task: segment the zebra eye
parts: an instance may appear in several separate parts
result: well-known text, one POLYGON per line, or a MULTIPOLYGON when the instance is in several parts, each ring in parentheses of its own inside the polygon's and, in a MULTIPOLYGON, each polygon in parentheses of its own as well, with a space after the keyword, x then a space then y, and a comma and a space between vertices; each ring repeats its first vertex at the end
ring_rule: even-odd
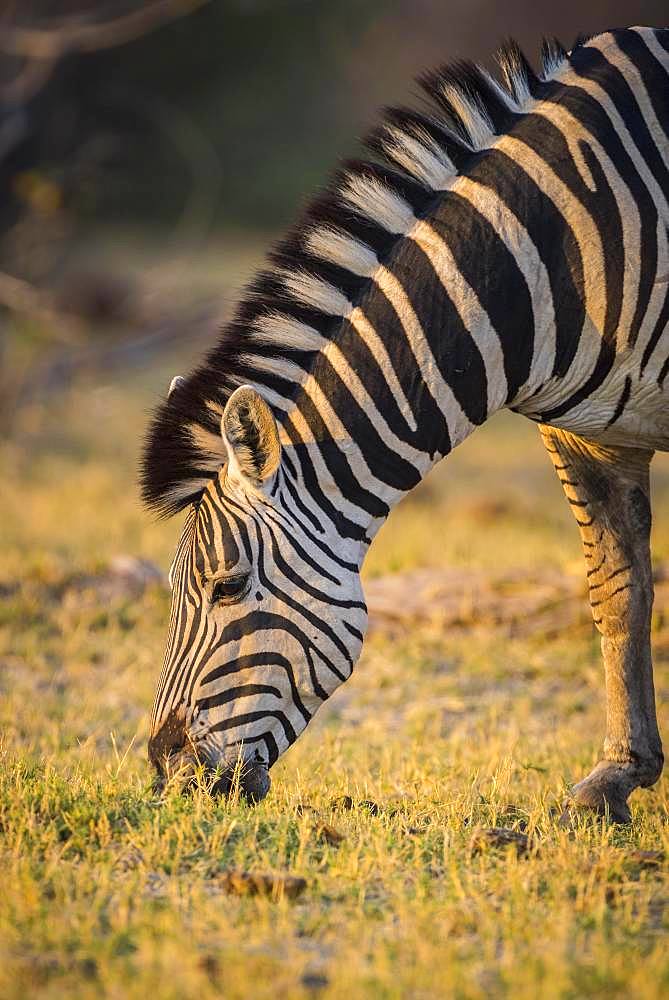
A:
POLYGON ((241 574, 216 581, 213 587, 212 596, 212 603, 230 604, 239 600, 248 592, 249 574, 241 574))

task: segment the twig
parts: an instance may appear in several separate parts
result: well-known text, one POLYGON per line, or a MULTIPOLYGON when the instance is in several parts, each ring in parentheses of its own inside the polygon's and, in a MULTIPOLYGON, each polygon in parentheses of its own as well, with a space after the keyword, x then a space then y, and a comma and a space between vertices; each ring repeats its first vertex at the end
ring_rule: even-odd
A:
POLYGON ((39 91, 44 87, 52 74, 58 60, 45 58, 38 60, 26 60, 23 66, 13 79, 3 84, 0 93, 2 101, 5 105, 23 106, 39 91))
POLYGON ((147 6, 109 21, 90 24, 63 23, 53 28, 41 29, 18 26, 10 29, 5 28, 0 35, 0 49, 8 54, 32 60, 56 60, 66 54, 74 51, 88 53, 116 47, 138 39, 163 24, 188 15, 206 4, 210 0, 158 0, 147 6))
POLYGON ((51 28, 38 28, 3 25, 0 34, 0 52, 25 61, 14 78, 0 85, 0 99, 4 105, 23 105, 45 86, 59 62, 64 56, 74 52, 87 53, 109 49, 132 42, 165 24, 190 14, 207 4, 211 0, 159 0, 142 8, 112 20, 89 24, 62 22, 51 28))

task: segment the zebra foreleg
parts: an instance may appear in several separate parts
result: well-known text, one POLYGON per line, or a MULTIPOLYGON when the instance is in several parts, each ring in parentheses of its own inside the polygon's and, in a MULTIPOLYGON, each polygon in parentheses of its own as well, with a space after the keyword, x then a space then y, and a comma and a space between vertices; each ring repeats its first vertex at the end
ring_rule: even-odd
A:
POLYGON ((579 526, 585 556, 593 619, 601 635, 606 682, 607 722, 603 758, 592 772, 573 788, 571 805, 609 815, 615 822, 629 822, 631 815, 626 799, 635 788, 651 786, 662 774, 663 754, 656 720, 650 639, 653 586, 650 555, 651 516, 649 482, 649 467, 653 452, 639 449, 601 447, 560 430, 542 425, 542 435, 579 526))

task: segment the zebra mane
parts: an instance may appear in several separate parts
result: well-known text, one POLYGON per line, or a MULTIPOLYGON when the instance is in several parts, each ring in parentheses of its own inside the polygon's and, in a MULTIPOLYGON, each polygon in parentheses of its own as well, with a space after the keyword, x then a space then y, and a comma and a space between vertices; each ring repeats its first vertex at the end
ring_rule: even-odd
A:
POLYGON ((472 158, 506 131, 546 92, 547 83, 563 66, 569 55, 557 40, 543 40, 541 73, 537 76, 515 41, 510 41, 498 52, 499 81, 473 62, 452 63, 418 79, 430 103, 425 110, 390 108, 364 142, 375 158, 345 161, 325 191, 308 206, 299 224, 268 254, 268 263, 251 284, 236 313, 202 364, 178 384, 154 414, 145 443, 140 480, 144 502, 162 516, 169 516, 196 501, 226 459, 220 428, 222 410, 231 392, 246 381, 270 388, 270 397, 292 398, 298 381, 311 367, 315 356, 334 335, 367 286, 375 269, 469 164, 472 158))

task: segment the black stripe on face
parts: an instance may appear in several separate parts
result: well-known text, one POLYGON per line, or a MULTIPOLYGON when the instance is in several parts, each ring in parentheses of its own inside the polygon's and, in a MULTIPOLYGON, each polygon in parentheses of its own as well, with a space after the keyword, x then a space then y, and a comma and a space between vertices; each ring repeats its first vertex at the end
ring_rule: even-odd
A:
MULTIPOLYGON (((201 680, 201 686, 203 687, 215 684, 221 678, 227 678, 245 670, 264 666, 278 667, 284 670, 290 686, 292 700, 295 706, 306 722, 310 721, 311 716, 303 704, 297 688, 292 665, 281 653, 264 651, 251 654, 242 655, 210 670, 201 680)), ((203 701, 197 704, 202 705, 203 701)))
POLYGON ((578 333, 582 328, 585 318, 585 306, 582 293, 583 273, 579 247, 572 229, 560 211, 534 180, 528 176, 519 164, 502 152, 494 148, 487 151, 471 172, 472 180, 492 189, 527 231, 546 270, 551 289, 556 329, 556 352, 552 375, 560 377, 565 375, 572 363, 579 343, 578 333))
POLYGON ((265 684, 259 684, 244 684, 234 687, 229 688, 225 690, 198 700, 197 705, 200 710, 207 711, 239 699, 265 694, 269 694, 278 699, 281 699, 281 691, 274 686, 265 684))
POLYGON ((487 380, 484 363, 478 348, 424 251, 413 240, 405 240, 390 268, 409 299, 430 345, 438 368, 444 380, 449 386, 467 418, 475 425, 482 424, 487 417, 487 380))
MULTIPOLYGON (((208 512, 201 501, 198 517, 198 523, 193 553, 194 553, 194 567, 199 575, 200 579, 204 579, 209 569, 209 561, 207 551, 207 542, 211 548, 211 539, 207 540, 207 516, 208 512), (204 545, 202 543, 204 535, 204 545)), ((214 560, 218 562, 216 555, 214 551, 214 560)), ((211 516, 209 513, 209 522, 211 525, 211 516)))
MULTIPOLYGON (((340 680, 344 681, 352 669, 353 662, 348 649, 330 626, 316 616, 311 611, 273 583, 267 575, 265 569, 264 543, 260 527, 254 518, 254 523, 258 545, 258 557, 257 572, 260 583, 279 601, 296 612, 307 621, 314 628, 329 639, 332 645, 336 647, 350 668, 347 674, 343 674, 332 665, 332 669, 340 680)), ((298 575, 290 573, 298 589, 302 588, 303 582, 298 575)))
POLYGON ((267 750, 269 766, 271 767, 277 760, 279 756, 279 750, 275 738, 271 732, 267 732, 250 742, 254 742, 262 740, 265 744, 267 750))
POLYGON ((325 535, 325 531, 320 521, 314 512, 306 505, 293 484, 299 482, 297 471, 285 448, 282 450, 282 456, 283 468, 280 467, 281 485, 285 485, 291 494, 294 505, 297 509, 309 522, 314 530, 321 535, 325 535))
POLYGON ((206 564, 206 570, 197 564, 203 576, 216 574, 219 564, 214 523, 214 514, 211 509, 207 496, 205 495, 200 505, 198 520, 197 545, 200 556, 200 561, 206 564))
POLYGON ((228 497, 224 497, 221 493, 221 502, 226 506, 216 509, 216 516, 220 520, 222 533, 233 535, 233 523, 238 533, 249 565, 253 563, 253 551, 246 522, 247 513, 241 505, 228 497))
POLYGON ((239 563, 240 557, 240 552, 233 533, 228 524, 224 515, 220 509, 225 502, 220 476, 215 480, 215 493, 219 502, 214 509, 213 516, 218 520, 220 527, 220 535, 223 548, 223 565, 227 571, 231 571, 239 563))
MULTIPOLYGON (((362 644, 364 637, 362 632, 349 623, 345 621, 343 623, 345 629, 357 640, 362 644)), ((365 608, 366 611, 366 605, 365 608)))
POLYGON ((203 606, 198 613, 196 621, 200 633, 196 645, 188 643, 182 657, 182 662, 177 668, 181 682, 181 693, 184 701, 188 704, 192 703, 193 693, 198 682, 202 658, 207 655, 207 651, 216 640, 217 634, 216 628, 210 621, 203 606))
POLYGON ((288 743, 292 744, 298 736, 289 720, 283 712, 274 710, 274 711, 265 710, 265 711, 252 712, 228 719, 221 720, 213 725, 209 730, 209 733, 222 732, 244 726, 250 725, 256 722, 269 718, 274 718, 279 722, 283 729, 285 737, 288 743))
MULTIPOLYGON (((294 509, 291 513, 291 519, 298 529, 308 540, 312 544, 323 553, 327 555, 330 560, 342 568, 349 571, 358 571, 358 565, 342 559, 336 553, 332 552, 330 548, 319 539, 317 539, 297 516, 296 516, 294 509)), ((286 479, 285 486, 293 501, 298 492, 290 480, 286 479)), ((284 510, 290 509, 290 505, 286 502, 286 497, 282 489, 279 494, 278 498, 284 510)), ((333 582, 336 580, 332 577, 333 582)), ((329 575, 325 573, 326 577, 329 575)))
MULTIPOLYGON (((305 562, 328 580, 340 587, 340 581, 314 562, 308 554, 295 539, 290 524, 287 531, 282 530, 280 525, 277 525, 278 513, 273 507, 267 506, 264 511, 264 520, 269 521, 268 529, 272 535, 276 525, 290 545, 305 562)), ((244 538, 249 558, 251 560, 251 545, 245 523, 246 511, 234 500, 229 497, 226 501, 229 515, 234 521, 244 538)), ((357 567, 348 563, 348 568, 357 571, 357 567)))
MULTIPOLYGON (((284 513, 267 506, 263 512, 263 519, 271 524, 276 531, 299 557, 304 562, 325 579, 337 586, 341 586, 341 580, 331 574, 308 553, 295 537, 295 522, 291 523, 284 513)), ((324 554, 329 556, 328 550, 310 539, 324 554)), ((356 571, 357 567, 352 564, 347 564, 347 568, 351 571, 356 571)), ((298 530, 303 530, 300 525, 298 530)))
MULTIPOLYGON (((242 754, 245 760, 254 762, 267 764, 271 767, 276 761, 279 755, 276 741, 271 732, 264 732, 252 737, 233 742, 226 746, 226 756, 230 754, 234 756, 242 754)), ((215 765, 220 762, 217 757, 211 762, 215 765)))
POLYGON ((188 667, 193 672, 193 666, 209 638, 203 606, 203 596, 201 592, 201 585, 193 571, 192 563, 186 563, 182 569, 172 600, 177 602, 177 627, 167 652, 171 658, 169 662, 169 672, 164 677, 164 681, 158 695, 161 712, 168 702, 174 702, 176 694, 182 694, 189 681, 189 674, 185 672, 188 667), (197 602, 192 595, 192 591, 200 598, 197 602))
MULTIPOLYGON (((365 604, 359 601, 338 599, 327 593, 319 590, 312 586, 296 572, 290 566, 283 557, 273 532, 270 528, 269 532, 274 563, 279 571, 284 577, 292 582, 300 591, 329 606, 350 609, 354 608, 365 610, 365 604)), ((307 563, 314 568, 313 560, 307 563)))
POLYGON ((348 673, 342 673, 322 651, 315 646, 313 641, 296 623, 284 616, 258 610, 253 610, 247 615, 227 624, 210 652, 210 658, 226 645, 237 642, 248 636, 267 631, 284 632, 296 641, 310 666, 310 671, 314 694, 323 700, 329 696, 320 683, 314 669, 311 654, 313 648, 318 656, 339 681, 347 680, 353 665, 350 656, 346 653, 346 658, 350 666, 348 673))
POLYGON ((446 194, 430 223, 448 244, 460 273, 474 290, 500 340, 508 389, 507 402, 511 402, 529 377, 534 348, 534 320, 531 297, 524 277, 512 253, 493 227, 470 202, 453 191, 446 194))

